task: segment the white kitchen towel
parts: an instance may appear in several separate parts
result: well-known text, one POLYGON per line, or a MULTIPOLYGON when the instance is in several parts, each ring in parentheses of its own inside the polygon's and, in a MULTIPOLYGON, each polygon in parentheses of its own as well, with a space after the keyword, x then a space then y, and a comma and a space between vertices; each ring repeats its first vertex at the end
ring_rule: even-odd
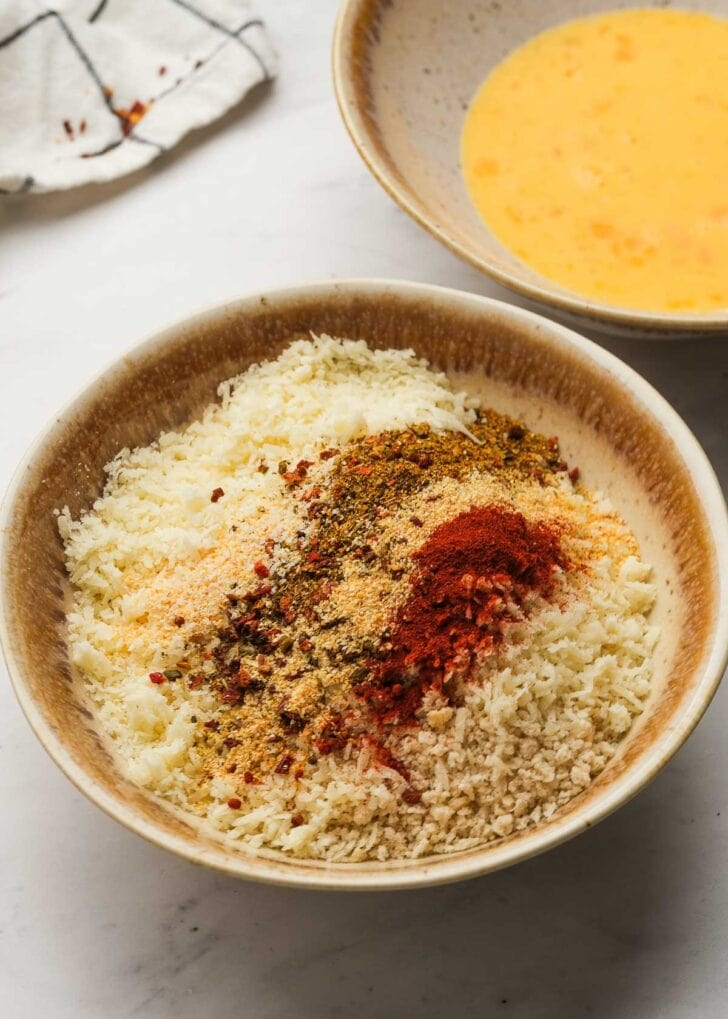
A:
POLYGON ((110 179, 137 169, 174 145, 191 129, 210 123, 238 102, 255 84, 275 74, 275 57, 261 22, 245 0, 59 0, 52 7, 37 0, 0 0, 0 191, 5 193, 54 190, 110 179))

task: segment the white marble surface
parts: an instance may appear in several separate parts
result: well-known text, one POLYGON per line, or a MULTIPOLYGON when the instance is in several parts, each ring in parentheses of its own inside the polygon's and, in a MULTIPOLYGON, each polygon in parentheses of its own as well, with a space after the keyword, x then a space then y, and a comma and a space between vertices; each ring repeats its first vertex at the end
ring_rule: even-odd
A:
MULTIPOLYGON (((0 1010, 8 1019, 126 1017, 364 1017, 414 1016, 611 1017, 720 1017, 728 1007, 728 806, 726 802, 728 686, 682 752, 644 793, 588 835, 515 869, 458 886, 413 892, 359 896, 299 892, 238 882, 204 871, 141 842, 84 800, 48 760, 21 717, 3 671, 0 689, 0 1010)), ((92 191, 7 201, 0 214, 0 486, 44 421, 94 372, 151 331, 200 307, 260 288, 338 276, 388 276, 435 282, 511 298, 451 256, 398 211, 365 170, 339 123, 330 81, 329 50, 335 0, 279 0, 264 11, 282 58, 279 81, 234 113, 136 177, 92 191)), ((728 450, 725 443, 728 343, 607 343, 660 387, 695 430, 727 484, 728 450)))

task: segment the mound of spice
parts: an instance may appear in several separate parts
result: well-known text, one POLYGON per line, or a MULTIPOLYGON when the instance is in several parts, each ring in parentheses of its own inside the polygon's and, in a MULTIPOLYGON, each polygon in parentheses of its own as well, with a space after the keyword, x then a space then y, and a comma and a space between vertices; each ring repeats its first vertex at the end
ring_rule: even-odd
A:
POLYGON ((465 676, 476 657, 489 652, 502 637, 503 625, 522 615, 526 596, 535 592, 545 597, 550 595, 557 570, 568 568, 554 529, 540 522, 530 526, 521 514, 497 505, 474 507, 439 526, 412 557, 417 565, 410 595, 397 615, 389 642, 391 649, 385 658, 371 662, 371 674, 354 690, 373 710, 379 723, 396 724, 413 720, 427 690, 433 688, 450 697, 446 684, 456 675, 465 676))
POLYGON ((396 727, 416 725, 424 695, 433 688, 450 701, 474 662, 497 644, 509 622, 524 616, 529 594, 550 595, 558 569, 567 569, 556 531, 499 505, 477 505, 433 528, 425 509, 412 514, 411 503, 434 507, 446 479, 497 478, 504 487, 538 483, 551 486, 565 470, 556 441, 528 431, 519 423, 489 410, 480 414, 469 435, 458 432, 435 433, 426 425, 368 436, 338 449, 323 449, 317 461, 281 462, 277 467, 287 494, 300 505, 303 528, 288 540, 267 539, 247 581, 243 580, 228 594, 228 623, 213 634, 192 634, 184 664, 190 687, 206 685, 217 694, 221 710, 202 728, 201 739, 209 775, 223 772, 253 783, 269 772, 300 775, 322 755, 341 751, 348 743, 369 742, 388 766, 400 767, 387 744, 396 727))

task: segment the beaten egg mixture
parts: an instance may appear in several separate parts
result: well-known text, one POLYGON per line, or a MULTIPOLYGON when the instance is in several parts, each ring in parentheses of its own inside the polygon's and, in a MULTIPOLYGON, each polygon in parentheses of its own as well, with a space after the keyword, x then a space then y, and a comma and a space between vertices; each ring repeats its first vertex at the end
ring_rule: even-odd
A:
POLYGON ((581 295, 601 302, 654 311, 704 312, 728 307, 728 22, 702 13, 637 8, 574 20, 542 33, 511 53, 488 77, 470 105, 462 139, 462 164, 468 192, 479 214, 506 247, 542 275, 581 295))

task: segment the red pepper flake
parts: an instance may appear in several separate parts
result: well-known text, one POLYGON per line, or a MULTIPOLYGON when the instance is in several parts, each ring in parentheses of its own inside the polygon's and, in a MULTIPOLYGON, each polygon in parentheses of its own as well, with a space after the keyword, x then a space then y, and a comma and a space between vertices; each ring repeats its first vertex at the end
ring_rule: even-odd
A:
POLYGON ((405 803, 412 805, 418 803, 421 799, 422 793, 412 787, 407 787, 402 794, 402 798, 405 803))
POLYGON ((241 800, 237 797, 232 797, 228 799, 227 804, 230 809, 237 810, 241 808, 242 804, 241 800))
POLYGON ((220 498, 224 496, 224 490, 220 487, 216 487, 213 491, 209 500, 213 503, 217 503, 220 498))
POLYGON ((204 681, 204 674, 200 673, 196 673, 189 677, 188 681, 188 685, 189 689, 196 689, 200 687, 204 681))
POLYGON ((302 651, 307 652, 312 650, 314 645, 310 640, 305 638, 301 638, 298 642, 298 646, 302 651))
POLYGON ((328 460, 332 458, 338 454, 338 450, 333 448, 324 450, 319 454, 319 458, 324 461, 328 460))
POLYGON ((316 748, 323 755, 327 755, 344 748, 347 743, 347 737, 344 735, 327 735, 325 732, 324 735, 315 741, 316 748))
POLYGON ((67 136, 68 136, 69 140, 74 140, 74 133, 73 128, 69 120, 63 120, 63 126, 67 136))
POLYGON ((256 561, 253 565, 253 569, 257 576, 261 578, 267 578, 270 574, 270 570, 264 563, 260 561, 256 561))
POLYGON ((371 474, 374 468, 370 465, 361 465, 356 468, 355 473, 363 476, 367 476, 371 474))
POLYGON ((265 541, 263 546, 264 550, 269 556, 273 553, 275 546, 275 540, 272 538, 270 538, 265 541))
POLYGON ((313 486, 311 489, 304 493, 300 496, 300 500, 304 502, 310 502, 319 498, 322 492, 321 486, 313 486))
POLYGON ((580 470, 578 466, 576 466, 569 471, 569 477, 572 482, 575 483, 579 480, 580 476, 580 470))
POLYGON ((179 615, 175 616, 173 622, 176 627, 182 627, 185 623, 185 618, 179 615))
POLYGON ((262 473, 260 474, 265 474, 269 472, 269 467, 267 463, 262 459, 257 466, 257 472, 262 473))
POLYGON ((149 674, 149 678, 151 682, 157 685, 164 683, 165 679, 164 673, 159 672, 153 672, 149 674))
POLYGON ((302 482, 305 478, 309 467, 313 465, 313 462, 302 459, 297 464, 295 470, 291 471, 285 470, 281 472, 283 479, 288 487, 294 487, 302 482))
POLYGON ((212 719, 205 722, 204 725, 205 728, 212 731, 218 731, 220 726, 219 720, 212 719))
POLYGON ((306 560, 310 563, 316 563, 321 561, 323 557, 319 552, 314 551, 309 553, 306 560))
POLYGON ((165 65, 161 65, 158 70, 158 72, 159 76, 163 76, 167 73, 167 69, 165 65))
POLYGON ((243 777, 245 784, 256 784, 255 778, 252 772, 248 771, 245 771, 243 777))
MULTIPOLYGON (((113 112, 120 119, 122 132, 126 137, 147 112, 150 104, 145 104, 136 99, 130 108, 114 108, 113 112)), ((112 95, 109 91, 108 96, 112 95)))
POLYGON ((300 813, 292 816, 291 821, 291 827, 298 827, 304 824, 304 817, 300 813))
POLYGON ((423 521, 418 517, 412 514, 409 519, 412 524, 417 527, 423 527, 423 521))
POLYGON ((274 770, 276 774, 282 774, 287 775, 294 760, 292 754, 286 754, 279 761, 274 770))

